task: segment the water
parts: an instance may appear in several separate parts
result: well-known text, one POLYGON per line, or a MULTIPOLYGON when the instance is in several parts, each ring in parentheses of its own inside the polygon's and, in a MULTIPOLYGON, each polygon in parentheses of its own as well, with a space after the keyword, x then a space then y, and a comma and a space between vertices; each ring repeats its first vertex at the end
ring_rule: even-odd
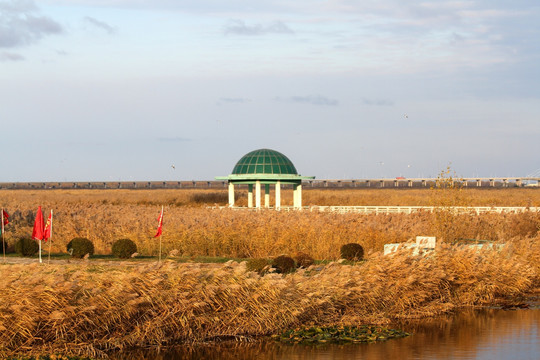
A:
POLYGON ((302 360, 312 359, 317 360, 340 359, 393 359, 408 360, 417 359, 428 360, 432 359, 443 360, 459 359, 496 360, 540 360, 540 310, 507 310, 489 309, 478 311, 468 311, 452 316, 399 325, 403 329, 413 333, 411 337, 370 344, 326 345, 317 347, 302 345, 286 345, 269 341, 261 341, 253 343, 225 343, 209 346, 190 348, 183 348, 159 353, 151 352, 138 352, 120 355, 114 359, 144 359, 163 360, 198 359, 240 359, 275 360, 279 359, 302 360))

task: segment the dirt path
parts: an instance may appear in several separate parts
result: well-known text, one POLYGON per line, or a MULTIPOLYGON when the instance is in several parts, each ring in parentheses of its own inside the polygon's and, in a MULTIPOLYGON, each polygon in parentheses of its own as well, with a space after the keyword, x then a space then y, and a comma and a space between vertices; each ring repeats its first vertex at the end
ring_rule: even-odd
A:
MULTIPOLYGON (((51 259, 50 264, 80 264, 111 265, 134 265, 148 263, 141 261, 117 260, 91 259, 51 259)), ((0 264, 28 264, 39 263, 39 258, 14 257, 6 257, 4 262, 4 259, 0 257, 0 264)), ((42 256, 42 264, 49 264, 48 256, 42 256)))
MULTIPOLYGON (((50 264, 59 265, 85 265, 108 266, 125 266, 158 265, 157 259, 156 261, 148 260, 134 260, 112 259, 77 259, 70 258, 66 259, 51 259, 50 264)), ((21 264, 39 264, 39 258, 17 257, 9 256, 4 259, 0 256, 0 265, 21 264)), ((195 265, 204 268, 212 268, 224 266, 227 263, 211 263, 191 261, 185 262, 179 262, 174 259, 163 259, 160 264, 174 263, 183 264, 187 266, 191 266, 195 265)), ((50 263, 47 256, 42 256, 42 264, 46 265, 50 263)))

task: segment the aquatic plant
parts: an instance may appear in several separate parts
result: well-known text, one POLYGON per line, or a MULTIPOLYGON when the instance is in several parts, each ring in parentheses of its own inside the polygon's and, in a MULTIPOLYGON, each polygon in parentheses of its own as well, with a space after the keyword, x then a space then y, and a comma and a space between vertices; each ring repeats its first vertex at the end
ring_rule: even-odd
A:
POLYGON ((321 327, 304 327, 288 330, 278 335, 272 337, 277 341, 293 344, 310 344, 333 343, 341 344, 346 343, 362 343, 380 341, 385 341, 389 339, 400 338, 411 335, 401 330, 391 329, 383 327, 370 325, 352 326, 341 326, 321 327))

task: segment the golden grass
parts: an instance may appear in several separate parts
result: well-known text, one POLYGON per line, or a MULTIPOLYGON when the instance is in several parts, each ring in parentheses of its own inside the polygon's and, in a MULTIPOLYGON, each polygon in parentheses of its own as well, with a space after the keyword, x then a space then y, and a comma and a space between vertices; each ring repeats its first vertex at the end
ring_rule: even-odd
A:
POLYGON ((20 236, 30 236, 37 205, 42 204, 45 213, 52 208, 55 212, 53 252, 65 252, 65 246, 73 237, 87 237, 93 241, 98 254, 109 254, 113 242, 120 238, 130 238, 136 242, 141 255, 157 255, 158 241, 153 238, 161 205, 165 205, 163 245, 165 254, 174 249, 184 256, 264 257, 303 252, 317 259, 339 259, 339 246, 349 242, 359 242, 368 251, 380 251, 385 243, 402 242, 420 235, 432 235, 449 242, 461 238, 504 240, 515 237, 536 236, 540 226, 540 214, 528 213, 516 215, 506 214, 488 214, 479 216, 451 215, 443 206, 458 205, 539 205, 540 191, 534 189, 480 190, 359 190, 309 190, 304 191, 305 201, 320 204, 345 205, 349 204, 410 205, 442 205, 444 210, 434 214, 420 213, 409 215, 373 215, 294 212, 213 210, 205 207, 227 193, 210 190, 0 190, 2 204, 12 215, 12 223, 6 227, 7 240, 12 245, 20 236))
POLYGON ((357 241, 367 250, 368 260, 359 266, 341 265, 334 263, 283 276, 272 274, 262 277, 246 270, 245 264, 180 264, 166 262, 161 268, 151 264, 118 263, 114 265, 93 265, 87 262, 64 265, 1 265, 0 273, 0 355, 56 353, 102 357, 110 350, 202 341, 222 336, 271 334, 292 326, 378 323, 437 315, 460 307, 492 304, 500 299, 517 297, 540 285, 540 213, 516 214, 454 215, 444 209, 452 205, 540 206, 540 192, 533 189, 479 190, 444 189, 430 190, 308 190, 304 191, 304 203, 322 205, 442 205, 441 212, 385 215, 340 214, 312 212, 239 211, 208 209, 207 205, 227 201, 226 191, 206 190, 102 190, 0 191, 1 203, 12 215, 6 234, 11 245, 18 237, 30 235, 37 205, 55 210, 53 252, 64 252, 66 243, 74 237, 83 236, 93 240, 98 253, 109 253, 113 240, 127 237, 135 241, 142 255, 156 254, 158 243, 153 237, 161 204, 165 205, 163 251, 177 250, 180 255, 194 256, 265 257, 303 252, 319 260, 338 259, 340 245, 357 241), (383 257, 381 251, 385 243, 406 241, 417 235, 433 235, 448 243, 460 238, 489 239, 508 243, 501 252, 475 252, 444 244, 432 256, 413 258, 406 254, 383 257))
POLYGON ((453 189, 308 189, 303 190, 303 204, 312 205, 375 206, 421 206, 444 205, 443 198, 452 198, 455 206, 465 205, 470 206, 540 206, 540 189, 525 189, 521 188, 515 189, 473 189, 469 188, 453 189))
POLYGON ((477 252, 444 245, 431 256, 412 258, 408 252, 385 257, 379 253, 371 254, 367 261, 359 265, 343 265, 332 263, 323 267, 316 266, 287 275, 270 274, 262 277, 246 270, 245 263, 209 264, 188 264, 166 263, 161 266, 120 263, 116 265, 98 266, 87 263, 64 265, 0 265, 0 355, 57 353, 98 357, 110 350, 198 342, 222 336, 255 336, 275 333, 294 326, 379 323, 437 315, 465 306, 489 305, 502 298, 519 296, 539 284, 540 237, 513 241, 500 252, 492 251, 477 252))

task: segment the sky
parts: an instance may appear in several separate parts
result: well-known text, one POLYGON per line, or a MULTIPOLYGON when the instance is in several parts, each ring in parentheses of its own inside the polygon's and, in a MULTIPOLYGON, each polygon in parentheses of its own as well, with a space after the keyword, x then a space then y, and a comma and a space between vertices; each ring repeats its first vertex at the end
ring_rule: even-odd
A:
POLYGON ((412 177, 435 177, 449 165, 457 177, 526 176, 540 171, 540 3, 536 0, 403 1, 399 0, 229 0, 0 0, 0 139, 2 159, 0 182, 55 181, 208 180, 229 174, 242 155, 260 148, 274 149, 288 156, 302 175, 325 179, 344 179, 412 177))

